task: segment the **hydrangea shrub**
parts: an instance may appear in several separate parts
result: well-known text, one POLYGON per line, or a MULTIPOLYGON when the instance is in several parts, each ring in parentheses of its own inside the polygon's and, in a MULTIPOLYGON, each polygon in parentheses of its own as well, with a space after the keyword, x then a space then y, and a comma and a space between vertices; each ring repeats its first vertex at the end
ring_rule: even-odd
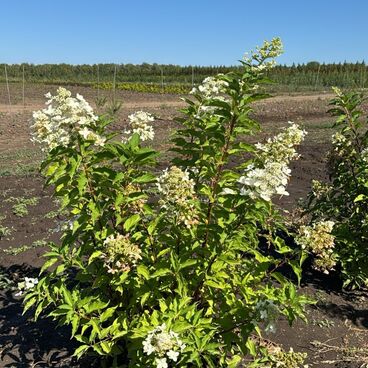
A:
POLYGON ((246 142, 246 137, 260 130, 259 124, 251 118, 252 103, 266 97, 259 88, 267 80, 263 73, 274 64, 273 60, 281 51, 280 39, 273 39, 243 60, 243 70, 207 79, 193 90, 185 108, 177 119, 182 125, 173 138, 173 151, 177 152, 170 166, 161 173, 154 169, 157 153, 147 145, 154 136, 152 115, 140 111, 130 116, 130 129, 124 131, 121 139, 114 133, 107 134, 105 129, 109 122, 103 117, 96 117, 90 107, 80 96, 73 97, 62 87, 55 96, 49 96, 47 109, 34 114, 34 139, 42 144, 48 155, 42 165, 42 171, 65 209, 69 214, 60 245, 52 245, 41 271, 42 276, 25 297, 25 309, 35 307, 35 317, 44 311, 62 324, 71 325, 71 334, 81 344, 74 354, 79 357, 91 351, 105 357, 111 366, 142 367, 236 367, 241 365, 244 356, 254 356, 254 364, 260 359, 253 335, 275 332, 275 320, 282 314, 291 322, 298 316, 303 317, 303 307, 308 299, 299 295, 294 284, 286 279, 279 271, 279 267, 287 265, 300 277, 300 254, 282 241, 276 234, 284 222, 270 200, 274 196, 287 194, 286 187, 290 172, 287 164, 298 157, 295 149, 306 133, 293 123, 273 139, 257 146, 246 142))
POLYGON ((310 215, 311 224, 301 231, 305 233, 308 228, 310 240, 306 242, 305 234, 301 236, 300 244, 308 247, 310 251, 316 255, 317 268, 327 273, 332 269, 341 270, 341 275, 344 281, 344 286, 354 287, 368 285, 368 267, 367 250, 368 228, 368 162, 367 158, 368 146, 368 131, 366 126, 367 118, 363 116, 362 105, 364 99, 362 94, 358 92, 343 92, 335 87, 335 97, 330 103, 332 107, 329 112, 336 117, 335 127, 340 129, 332 136, 332 147, 329 154, 329 169, 331 182, 325 183, 313 181, 312 188, 305 206, 306 212, 310 215))

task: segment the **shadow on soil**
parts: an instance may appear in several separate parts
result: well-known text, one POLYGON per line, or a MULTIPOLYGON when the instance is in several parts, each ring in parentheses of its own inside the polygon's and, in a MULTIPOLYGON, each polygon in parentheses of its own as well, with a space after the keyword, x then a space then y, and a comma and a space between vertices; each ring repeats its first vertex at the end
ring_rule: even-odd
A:
MULTIPOLYGON (((14 297, 15 291, 9 290, 4 291, 0 291, 0 367, 6 368, 45 367, 57 367, 61 368, 84 367, 98 367, 93 359, 89 358, 78 361, 71 357, 77 345, 70 338, 70 332, 68 328, 64 327, 59 327, 52 319, 41 316, 35 323, 31 311, 22 316, 23 307, 22 300, 18 297, 14 297)), ((15 265, 8 268, 0 267, 0 273, 6 276, 11 280, 18 280, 26 276, 37 277, 39 269, 34 268, 27 265, 15 265)))
POLYGON ((342 281, 335 272, 327 275, 317 271, 315 271, 310 266, 307 272, 303 272, 303 286, 308 285, 312 285, 316 292, 323 291, 330 295, 329 300, 324 300, 324 298, 319 298, 317 305, 311 306, 312 309, 317 309, 323 312, 326 316, 344 321, 348 320, 357 327, 368 328, 368 309, 357 308, 368 298, 368 290, 357 290, 347 291, 342 289, 342 281))

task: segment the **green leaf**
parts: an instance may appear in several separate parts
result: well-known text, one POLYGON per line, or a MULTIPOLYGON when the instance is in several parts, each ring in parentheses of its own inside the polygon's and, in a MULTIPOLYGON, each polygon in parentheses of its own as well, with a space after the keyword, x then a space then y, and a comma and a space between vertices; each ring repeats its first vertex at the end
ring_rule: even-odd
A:
POLYGON ((138 275, 142 275, 147 281, 150 277, 150 275, 148 269, 145 265, 141 264, 143 265, 138 265, 137 267, 137 271, 138 275))
POLYGON ((40 275, 46 270, 50 267, 59 260, 57 259, 59 258, 51 258, 47 260, 42 267, 40 271, 40 275))
POLYGON ((94 251, 89 258, 88 263, 89 264, 90 264, 96 259, 102 258, 101 257, 103 253, 102 251, 98 250, 96 251, 94 251))
MULTIPOLYGON (((88 207, 91 212, 91 219, 93 223, 94 224, 100 216, 101 214, 98 208, 98 207, 95 202, 91 200, 88 204, 88 207)), ((79 221, 81 219, 78 219, 78 223, 79 221)))
POLYGON ((64 305, 61 305, 51 312, 49 314, 50 317, 56 317, 66 315, 72 311, 71 306, 63 304, 64 305))
POLYGON ((21 314, 23 314, 29 309, 36 303, 37 299, 36 297, 33 297, 29 299, 25 304, 23 309, 23 313, 21 314))
POLYGON ((298 285, 300 285, 302 274, 302 268, 300 266, 299 261, 295 260, 290 260, 289 263, 298 279, 298 285))
POLYGON ((160 309, 162 313, 166 313, 165 312, 168 308, 164 300, 160 299, 159 301, 160 309))
POLYGON ((92 330, 98 334, 96 335, 100 335, 101 333, 101 327, 100 329, 99 322, 101 322, 97 319, 94 318, 90 320, 90 325, 92 326, 92 330))
POLYGON ((139 214, 135 214, 131 216, 125 221, 123 226, 125 231, 127 231, 127 232, 140 221, 141 218, 139 214))
POLYGON ((281 273, 277 272, 272 272, 271 274, 271 278, 272 277, 277 280, 280 284, 280 285, 284 285, 287 281, 287 280, 281 273))
POLYGON ((95 311, 97 311, 106 308, 109 304, 109 302, 99 301, 100 300, 96 300, 92 302, 83 306, 87 313, 91 313, 95 311))
POLYGON ((247 347, 249 352, 252 356, 256 356, 257 355, 257 351, 256 346, 253 340, 249 339, 248 339, 246 343, 246 347, 247 347))
POLYGON ((151 293, 149 290, 148 292, 147 292, 142 295, 140 303, 142 307, 144 306, 149 297, 150 297, 151 293))
POLYGON ((79 326, 80 320, 78 315, 74 315, 74 317, 73 317, 71 322, 72 326, 72 336, 73 338, 76 333, 79 326))
POLYGON ((354 200, 354 202, 358 202, 361 201, 366 200, 367 196, 363 194, 359 194, 354 200))
POLYGON ((166 268, 163 268, 159 269, 155 272, 153 273, 151 277, 154 278, 165 276, 172 273, 170 269, 166 268))
POLYGON ((78 360, 90 347, 89 345, 82 345, 80 346, 74 351, 73 356, 77 357, 78 360))
POLYGON ((100 321, 103 322, 104 322, 113 316, 117 307, 113 307, 106 309, 100 316, 100 321))
POLYGON ((131 137, 129 141, 129 146, 133 149, 138 147, 140 142, 140 138, 138 134, 136 133, 134 133, 131 137))
POLYGON ((184 331, 189 330, 193 328, 193 325, 189 323, 186 321, 178 321, 180 322, 176 322, 173 326, 173 330, 178 333, 180 333, 184 331))
POLYGON ((216 282, 217 281, 211 280, 206 280, 204 284, 211 287, 218 289, 225 289, 226 286, 224 284, 216 282))
POLYGON ((227 368, 234 368, 238 367, 242 360, 242 357, 238 355, 235 356, 231 358, 231 359, 227 361, 227 368))
POLYGON ((58 265, 55 271, 54 271, 56 275, 58 275, 64 272, 66 267, 66 265, 65 264, 62 264, 58 265))
POLYGON ((77 180, 77 186, 79 194, 81 195, 85 192, 85 188, 88 181, 86 176, 84 172, 82 172, 79 176, 77 180))
POLYGON ((110 342, 102 341, 100 344, 102 348, 103 351, 107 354, 109 354, 111 351, 111 344, 110 342))
POLYGON ((167 254, 167 253, 171 252, 171 249, 169 248, 165 248, 167 249, 164 249, 157 254, 157 258, 159 258, 167 254))
POLYGON ((157 178, 152 174, 147 173, 145 174, 140 176, 132 180, 134 181, 131 182, 136 183, 142 184, 144 183, 148 183, 153 181, 157 178))
POLYGON ((72 295, 69 290, 67 290, 64 286, 61 288, 64 298, 65 302, 70 306, 73 306, 74 303, 72 295))
POLYGON ((181 270, 183 269, 194 265, 197 264, 198 260, 196 259, 189 259, 179 265, 179 269, 181 270))

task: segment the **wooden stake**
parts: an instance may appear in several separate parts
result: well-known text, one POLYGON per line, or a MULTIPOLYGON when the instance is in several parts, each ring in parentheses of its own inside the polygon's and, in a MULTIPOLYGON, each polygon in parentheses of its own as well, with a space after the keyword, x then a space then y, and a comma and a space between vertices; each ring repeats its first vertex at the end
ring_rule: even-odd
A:
POLYGON ((23 107, 23 111, 25 108, 25 72, 24 63, 22 66, 22 93, 23 107))
POLYGON ((316 91, 317 87, 319 76, 321 65, 320 63, 319 65, 316 77, 315 84, 315 88, 314 88, 316 91))
POLYGON ((99 101, 100 93, 100 81, 99 68, 99 64, 97 64, 97 98, 99 101))
POLYGON ((117 69, 117 65, 115 64, 114 72, 113 83, 113 101, 115 104, 116 98, 116 79, 117 69))
POLYGON ((164 82, 163 69, 161 68, 160 67, 161 71, 161 87, 163 93, 164 87, 164 82))
POLYGON ((9 113, 11 109, 11 102, 10 93, 9 84, 7 70, 6 65, 4 65, 5 73, 6 84, 8 96, 9 109, 9 113))

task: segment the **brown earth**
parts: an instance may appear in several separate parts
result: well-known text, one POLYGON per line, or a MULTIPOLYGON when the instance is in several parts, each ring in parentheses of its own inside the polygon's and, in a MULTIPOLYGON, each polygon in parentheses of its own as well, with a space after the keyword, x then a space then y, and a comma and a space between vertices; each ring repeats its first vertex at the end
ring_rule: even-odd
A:
MULTIPOLYGON (((50 191, 43 188, 43 180, 36 172, 42 153, 30 141, 29 120, 33 109, 42 107, 44 93, 55 90, 55 86, 29 85, 25 92, 25 108, 22 102, 20 85, 11 85, 11 110, 8 105, 4 86, 0 85, 0 225, 9 228, 11 233, 0 239, 0 268, 13 286, 25 276, 36 276, 41 265, 45 242, 58 239, 57 227, 62 218, 56 212, 57 206, 50 196, 50 191), (18 202, 36 198, 37 203, 27 206, 29 212, 21 218, 15 206, 18 202)), ((368 293, 363 291, 342 292, 340 283, 332 276, 308 272, 305 277, 301 291, 317 300, 317 304, 307 309, 308 325, 299 320, 291 329, 284 320, 280 320, 275 335, 266 336, 270 341, 283 345, 287 350, 291 347, 296 351, 308 352, 309 367, 326 367, 357 368, 368 362, 368 351, 361 353, 356 349, 368 347, 368 293)), ((278 96, 255 105, 255 115, 261 122, 265 133, 257 138, 261 140, 275 133, 290 120, 303 124, 309 134, 299 150, 301 158, 292 164, 292 179, 289 186, 290 196, 279 199, 276 203, 286 210, 292 210, 299 199, 306 196, 312 179, 326 179, 325 163, 331 134, 332 118, 326 114, 329 94, 302 96, 278 96)), ((69 339, 68 328, 57 328, 53 322, 44 317, 33 323, 30 312, 22 316, 21 299, 16 297, 5 281, 0 278, 0 367, 94 367, 93 359, 77 362, 70 357, 75 345, 69 339)), ((154 147, 164 152, 162 156, 162 165, 166 165, 170 155, 165 151, 170 147, 169 134, 177 127, 172 118, 183 104, 177 96, 148 94, 118 91, 116 99, 123 101, 123 107, 112 129, 120 131, 127 122, 127 115, 138 108, 154 114, 160 119, 156 121, 154 147)), ((84 87, 71 87, 71 91, 80 93, 93 103, 98 91, 84 87)), ((100 91, 100 95, 110 96, 110 92, 100 91)))

